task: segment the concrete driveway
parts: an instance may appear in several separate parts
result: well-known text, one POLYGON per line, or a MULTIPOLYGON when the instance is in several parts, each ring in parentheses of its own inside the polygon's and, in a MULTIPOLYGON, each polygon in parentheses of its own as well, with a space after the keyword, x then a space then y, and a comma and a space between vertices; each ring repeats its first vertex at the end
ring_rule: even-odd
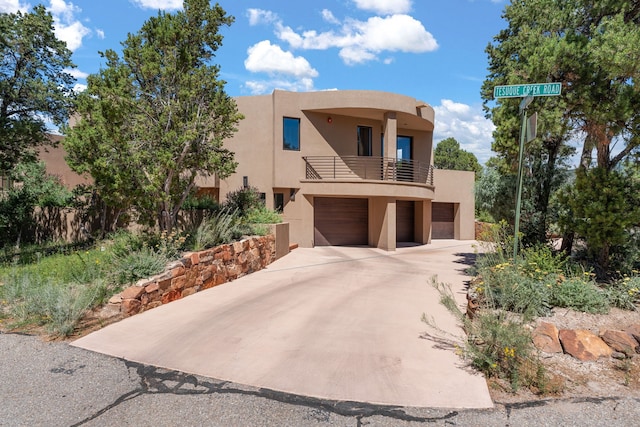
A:
POLYGON ((438 303, 439 296, 429 283, 436 274, 439 281, 450 283, 460 302, 464 303, 465 262, 474 254, 473 241, 438 240, 429 245, 401 248, 394 252, 386 252, 373 248, 334 247, 300 248, 272 264, 267 269, 126 319, 75 341, 75 346, 141 363, 243 384, 318 398, 402 406, 456 408, 486 408, 493 406, 484 378, 470 371, 449 346, 424 336, 430 329, 420 320, 423 313, 435 320, 441 329, 458 336, 462 333, 454 318, 438 303))

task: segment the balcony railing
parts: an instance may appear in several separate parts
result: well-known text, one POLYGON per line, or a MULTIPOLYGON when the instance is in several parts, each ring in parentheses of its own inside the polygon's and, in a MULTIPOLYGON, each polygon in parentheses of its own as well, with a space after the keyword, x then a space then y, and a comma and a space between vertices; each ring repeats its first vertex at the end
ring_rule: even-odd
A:
POLYGON ((303 158, 306 164, 306 179, 313 180, 369 180, 411 182, 429 185, 433 185, 433 169, 431 165, 422 162, 410 160, 402 160, 393 158, 366 156, 308 156, 303 158))

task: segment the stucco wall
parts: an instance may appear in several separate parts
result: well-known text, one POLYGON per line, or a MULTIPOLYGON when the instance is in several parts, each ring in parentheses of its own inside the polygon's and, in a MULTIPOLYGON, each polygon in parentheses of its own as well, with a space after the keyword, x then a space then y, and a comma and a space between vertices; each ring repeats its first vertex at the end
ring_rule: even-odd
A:
POLYGON ((455 225, 455 238, 461 240, 471 240, 475 239, 475 199, 474 194, 475 172, 434 169, 434 175, 435 197, 433 202, 453 203, 457 205, 457 211, 455 225))

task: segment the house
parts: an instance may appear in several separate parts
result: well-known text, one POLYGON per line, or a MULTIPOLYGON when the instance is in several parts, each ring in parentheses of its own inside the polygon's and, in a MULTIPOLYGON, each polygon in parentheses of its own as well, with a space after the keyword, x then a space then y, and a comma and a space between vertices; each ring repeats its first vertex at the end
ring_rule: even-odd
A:
POLYGON ((411 242, 426 244, 437 238, 474 239, 474 173, 433 169, 433 145, 434 111, 429 105, 406 96, 384 92, 355 90, 343 91, 295 92, 276 90, 270 95, 236 97, 238 108, 245 117, 234 137, 225 143, 225 147, 235 152, 238 168, 231 177, 221 180, 214 176, 197 180, 201 194, 209 194, 220 200, 229 192, 248 186, 255 187, 263 194, 267 207, 281 211, 290 228, 290 240, 302 247, 329 245, 366 245, 393 251, 399 243, 411 242))

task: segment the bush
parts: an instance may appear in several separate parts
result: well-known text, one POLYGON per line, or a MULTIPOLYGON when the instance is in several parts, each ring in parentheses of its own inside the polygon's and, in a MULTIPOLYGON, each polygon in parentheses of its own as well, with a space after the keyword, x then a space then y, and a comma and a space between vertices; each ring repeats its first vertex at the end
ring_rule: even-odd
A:
POLYGON ((231 242, 240 233, 239 226, 239 220, 235 212, 230 212, 222 210, 210 217, 205 219, 197 228, 194 234, 191 249, 197 251, 222 244, 231 242))
POLYGON ((265 206, 260 193, 255 187, 248 187, 246 188, 241 188, 232 192, 229 192, 226 196, 226 201, 223 206, 229 212, 235 212, 242 218, 246 217, 250 210, 254 208, 259 208, 265 206))
POLYGON ((23 324, 31 324, 46 325, 49 332, 66 337, 72 333, 77 323, 89 309, 96 305, 103 303, 108 296, 110 291, 104 280, 95 280, 89 286, 77 283, 60 283, 53 277, 45 277, 30 269, 19 269, 15 268, 6 280, 2 290, 2 298, 6 301, 11 316, 18 321, 18 325, 23 324))
POLYGON ((282 218, 278 212, 268 209, 263 205, 259 205, 261 206, 251 208, 247 213, 245 217, 245 222, 252 224, 273 224, 282 222, 282 218))
POLYGON ((625 276, 621 279, 606 286, 604 292, 610 305, 619 308, 627 310, 637 310, 637 307, 640 302, 640 278, 637 271, 633 271, 633 276, 625 276))
MULTIPOLYGON (((434 279, 432 284, 440 294, 440 302, 462 323, 468 338, 458 347, 458 354, 469 361, 472 366, 490 378, 498 378, 508 381, 512 390, 515 391, 524 386, 540 393, 548 392, 549 377, 537 355, 537 351, 532 343, 531 334, 520 316, 510 314, 506 312, 492 309, 488 305, 483 305, 475 318, 471 320, 461 311, 449 286, 438 282, 434 279)), ((428 320, 423 314, 423 321, 430 325, 428 320)))
POLYGON ((575 310, 590 313, 607 313, 609 310, 609 305, 607 297, 596 285, 588 281, 578 278, 570 278, 552 286, 551 299, 552 306, 559 307, 571 308, 575 310))
POLYGON ((113 253, 111 258, 112 262, 112 268, 109 277, 111 281, 118 285, 130 284, 135 282, 140 279, 148 277, 163 271, 169 259, 163 253, 155 251, 147 246, 141 248, 127 253, 121 254, 113 253))

